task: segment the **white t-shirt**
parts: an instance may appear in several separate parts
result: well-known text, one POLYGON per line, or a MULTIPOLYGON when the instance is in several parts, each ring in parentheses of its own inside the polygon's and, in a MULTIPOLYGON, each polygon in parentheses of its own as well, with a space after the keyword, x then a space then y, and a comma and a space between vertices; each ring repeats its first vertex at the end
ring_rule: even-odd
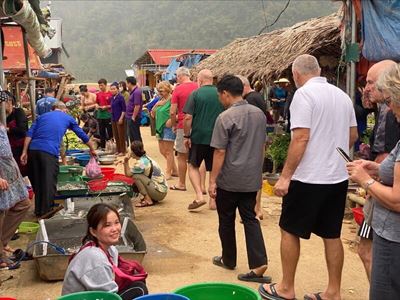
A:
POLYGON ((328 83, 325 77, 313 77, 303 86, 296 91, 290 107, 291 119, 291 129, 300 128, 310 128, 310 138, 303 156, 292 178, 292 179, 306 183, 317 184, 333 184, 341 182, 349 178, 345 167, 346 163, 337 151, 335 147, 339 147, 348 152, 349 150, 349 143, 350 127, 356 127, 357 125, 352 101, 347 94, 340 89, 328 83))

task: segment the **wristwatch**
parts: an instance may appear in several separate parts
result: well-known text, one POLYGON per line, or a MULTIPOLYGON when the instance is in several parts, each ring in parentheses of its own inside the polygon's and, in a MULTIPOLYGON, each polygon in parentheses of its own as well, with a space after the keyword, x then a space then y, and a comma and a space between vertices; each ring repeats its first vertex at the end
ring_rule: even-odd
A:
POLYGON ((369 180, 365 183, 364 188, 366 192, 367 193, 368 193, 369 187, 376 182, 374 179, 371 179, 369 180))

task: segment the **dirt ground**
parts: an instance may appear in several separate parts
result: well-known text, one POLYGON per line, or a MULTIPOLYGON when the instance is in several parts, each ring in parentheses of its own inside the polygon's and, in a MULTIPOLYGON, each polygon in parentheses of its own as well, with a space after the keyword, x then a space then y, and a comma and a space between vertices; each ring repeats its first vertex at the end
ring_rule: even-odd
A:
MULTIPOLYGON (((198 212, 187 212, 187 206, 194 198, 194 193, 187 179, 188 192, 170 191, 163 202, 153 207, 135 209, 135 221, 142 233, 147 244, 148 251, 143 263, 149 274, 147 283, 151 293, 162 292, 169 292, 179 287, 192 283, 216 281, 223 282, 240 283, 256 289, 258 284, 248 284, 239 282, 236 278, 238 273, 248 271, 247 259, 242 225, 237 221, 238 264, 236 270, 230 271, 216 267, 211 262, 212 257, 221 253, 220 243, 218 235, 218 220, 216 212, 209 210, 206 206, 198 212)), ((13 278, 3 283, 0 287, 0 296, 12 296, 20 300, 31 300, 56 299, 60 294, 62 282, 44 282, 38 277, 33 260, 23 263, 20 269, 12 271, 0 271, 0 280, 8 279, 11 274, 13 278)), ((327 282, 327 274, 322 241, 314 236, 308 241, 302 241, 301 255, 296 276, 296 294, 298 299, 302 299, 304 294, 308 292, 315 292, 324 290, 327 282)), ((345 259, 342 284, 342 299, 368 299, 368 291, 369 285, 362 264, 355 251, 354 244, 356 228, 353 223, 344 221, 343 236, 345 252, 345 259)), ((261 223, 269 259, 269 268, 267 272, 275 280, 279 280, 281 275, 280 254, 279 250, 280 238, 280 233, 278 224, 280 212, 280 199, 275 197, 267 197, 263 196, 264 219, 261 223)), ((150 136, 150 128, 142 128, 146 150, 150 156, 165 167, 165 161, 158 152, 158 145, 156 139, 150 136)), ((28 241, 32 236, 23 235, 20 239, 9 244, 13 247, 25 248, 28 241)), ((174 184, 177 180, 171 180, 170 185, 174 184)))

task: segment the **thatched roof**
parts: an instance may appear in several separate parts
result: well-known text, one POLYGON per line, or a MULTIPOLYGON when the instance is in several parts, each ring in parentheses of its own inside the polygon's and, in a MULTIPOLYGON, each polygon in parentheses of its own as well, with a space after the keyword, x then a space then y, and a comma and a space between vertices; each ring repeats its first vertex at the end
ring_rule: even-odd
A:
POLYGON ((201 62, 193 69, 193 73, 195 74, 202 69, 208 69, 212 70, 215 76, 220 77, 226 74, 240 74, 249 78, 253 81, 262 79, 268 82, 275 80, 289 68, 296 57, 301 54, 312 54, 318 57, 332 57, 339 58, 341 54, 340 43, 340 17, 335 14, 329 16, 321 17, 312 19, 298 23, 290 27, 277 30, 264 34, 247 38, 240 38, 235 40, 217 52, 201 62))

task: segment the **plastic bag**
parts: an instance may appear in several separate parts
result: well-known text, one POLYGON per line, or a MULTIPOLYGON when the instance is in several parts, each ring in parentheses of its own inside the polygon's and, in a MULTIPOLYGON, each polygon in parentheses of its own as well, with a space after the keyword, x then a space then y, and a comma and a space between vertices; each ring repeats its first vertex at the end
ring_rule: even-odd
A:
POLYGON ((115 153, 117 150, 116 144, 114 140, 110 140, 106 142, 106 152, 108 152, 115 153))
POLYGON ((86 176, 90 178, 95 178, 100 177, 102 173, 101 170, 101 169, 96 160, 95 157, 91 157, 88 164, 87 164, 85 168, 86 176))

